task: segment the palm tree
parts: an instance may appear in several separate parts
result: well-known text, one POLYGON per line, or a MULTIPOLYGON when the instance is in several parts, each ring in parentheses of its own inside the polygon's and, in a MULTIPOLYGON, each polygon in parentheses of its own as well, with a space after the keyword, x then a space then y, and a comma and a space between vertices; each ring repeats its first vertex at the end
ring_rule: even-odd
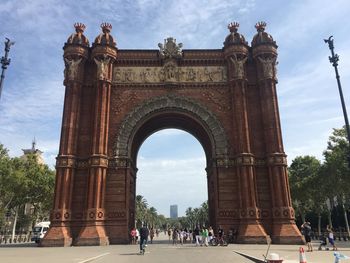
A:
POLYGON ((194 229, 195 225, 195 217, 192 207, 188 207, 185 212, 187 219, 189 225, 191 229, 194 229))
POLYGON ((158 216, 156 208, 152 207, 150 207, 147 211, 147 217, 149 221, 149 226, 152 228, 154 228, 157 222, 157 218, 158 216))
POLYGON ((201 225, 208 225, 209 223, 208 216, 209 210, 208 205, 208 201, 204 202, 203 202, 200 208, 199 213, 199 218, 201 222, 201 225))
POLYGON ((144 222, 147 220, 147 212, 148 204, 146 199, 141 195, 137 195, 136 198, 136 215, 135 217, 137 224, 138 227, 144 222))

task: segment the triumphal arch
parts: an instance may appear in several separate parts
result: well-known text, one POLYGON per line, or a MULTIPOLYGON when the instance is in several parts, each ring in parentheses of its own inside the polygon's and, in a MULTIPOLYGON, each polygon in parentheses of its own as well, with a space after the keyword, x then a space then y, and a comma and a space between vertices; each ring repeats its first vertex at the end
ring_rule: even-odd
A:
POLYGON ((208 195, 210 224, 216 229, 219 225, 227 230, 233 228, 238 230, 238 243, 264 243, 270 239, 275 243, 299 243, 303 240, 295 224, 288 181, 286 157, 283 147, 276 89, 276 70, 277 46, 271 35, 265 32, 266 23, 260 22, 255 25, 257 32, 249 46, 243 35, 238 32, 239 23, 230 23, 229 28, 230 32, 219 49, 186 49, 173 38, 168 38, 154 50, 138 50, 118 49, 114 38, 111 34, 112 25, 105 23, 101 25, 102 31, 91 45, 84 35, 85 26, 79 22, 75 24, 76 32, 70 36, 64 46, 65 76, 65 95, 60 147, 56 165, 57 170, 54 206, 51 216, 51 227, 43 241, 42 246, 103 245, 129 242, 129 233, 135 222, 135 193, 137 173, 137 153, 144 140, 153 133, 163 128, 176 128, 184 130, 196 137, 203 147, 206 155, 208 195))

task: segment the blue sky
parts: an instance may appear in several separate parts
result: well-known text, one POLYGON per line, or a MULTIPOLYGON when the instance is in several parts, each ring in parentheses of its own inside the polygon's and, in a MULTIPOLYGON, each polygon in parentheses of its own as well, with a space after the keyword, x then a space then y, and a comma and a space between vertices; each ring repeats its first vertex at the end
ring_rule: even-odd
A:
MULTIPOLYGON (((36 137, 37 145, 44 153, 44 158, 50 166, 54 165, 58 150, 64 93, 62 48, 69 35, 74 32, 73 23, 82 22, 87 26, 85 33, 91 43, 100 32, 100 22, 110 22, 113 26, 112 35, 116 38, 119 49, 157 49, 157 44, 170 35, 183 43, 183 49, 222 48, 224 39, 228 33, 227 24, 232 21, 240 22, 240 31, 250 43, 256 31, 254 26, 257 21, 267 21, 267 32, 273 36, 279 47, 278 83, 277 87, 284 144, 289 163, 298 155, 313 155, 320 159, 332 129, 341 127, 344 123, 333 67, 328 63, 329 50, 323 39, 334 34, 336 51, 340 56, 339 70, 346 103, 349 108, 350 89, 350 42, 348 22, 349 18, 350 2, 346 0, 325 1, 305 0, 286 1, 274 0, 214 0, 210 1, 188 0, 169 1, 164 0, 113 1, 89 0, 79 1, 57 0, 2 0, 0 7, 0 42, 7 37, 17 42, 10 50, 11 64, 6 73, 4 87, 0 103, 0 142, 8 148, 12 156, 22 155, 21 149, 30 147, 32 139, 36 137)), ((168 130, 152 135, 143 145, 139 153, 139 169, 137 191, 162 213, 169 215, 169 204, 178 203, 180 215, 189 206, 198 206, 207 198, 205 172, 205 160, 203 149, 192 136, 180 131, 168 130), (165 174, 165 168, 171 168, 169 173, 165 174), (170 142, 187 142, 182 145, 170 142)), ((3 56, 3 42, 0 51, 3 56)))

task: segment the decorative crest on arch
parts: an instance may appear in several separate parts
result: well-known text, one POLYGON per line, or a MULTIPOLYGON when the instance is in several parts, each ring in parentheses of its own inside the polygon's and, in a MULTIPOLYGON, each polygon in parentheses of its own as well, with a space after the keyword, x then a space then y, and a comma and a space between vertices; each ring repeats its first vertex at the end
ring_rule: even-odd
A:
POLYGON ((176 44, 176 39, 170 37, 164 40, 164 45, 160 43, 159 42, 158 46, 160 49, 160 57, 163 58, 167 59, 172 58, 181 58, 182 56, 182 51, 181 49, 183 45, 182 43, 176 44))
POLYGON ((201 123, 210 134, 209 135, 213 141, 212 144, 212 152, 215 157, 226 157, 228 154, 228 142, 226 134, 222 126, 215 116, 210 110, 191 99, 180 96, 169 95, 151 99, 136 108, 126 116, 120 127, 115 146, 115 157, 130 157, 130 140, 134 133, 136 128, 141 121, 152 113, 167 110, 176 110, 190 114, 201 123))

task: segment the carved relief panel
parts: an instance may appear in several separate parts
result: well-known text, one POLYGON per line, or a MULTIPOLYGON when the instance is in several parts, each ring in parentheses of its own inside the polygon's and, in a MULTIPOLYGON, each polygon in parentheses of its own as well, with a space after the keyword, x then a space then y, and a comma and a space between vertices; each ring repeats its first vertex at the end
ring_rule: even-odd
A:
POLYGON ((226 82, 227 78, 226 67, 222 66, 192 67, 178 67, 174 62, 166 63, 163 67, 115 67, 113 73, 113 84, 124 83, 163 83, 170 82, 189 83, 193 83, 197 82, 202 83, 208 82, 213 83, 222 83, 226 82))

